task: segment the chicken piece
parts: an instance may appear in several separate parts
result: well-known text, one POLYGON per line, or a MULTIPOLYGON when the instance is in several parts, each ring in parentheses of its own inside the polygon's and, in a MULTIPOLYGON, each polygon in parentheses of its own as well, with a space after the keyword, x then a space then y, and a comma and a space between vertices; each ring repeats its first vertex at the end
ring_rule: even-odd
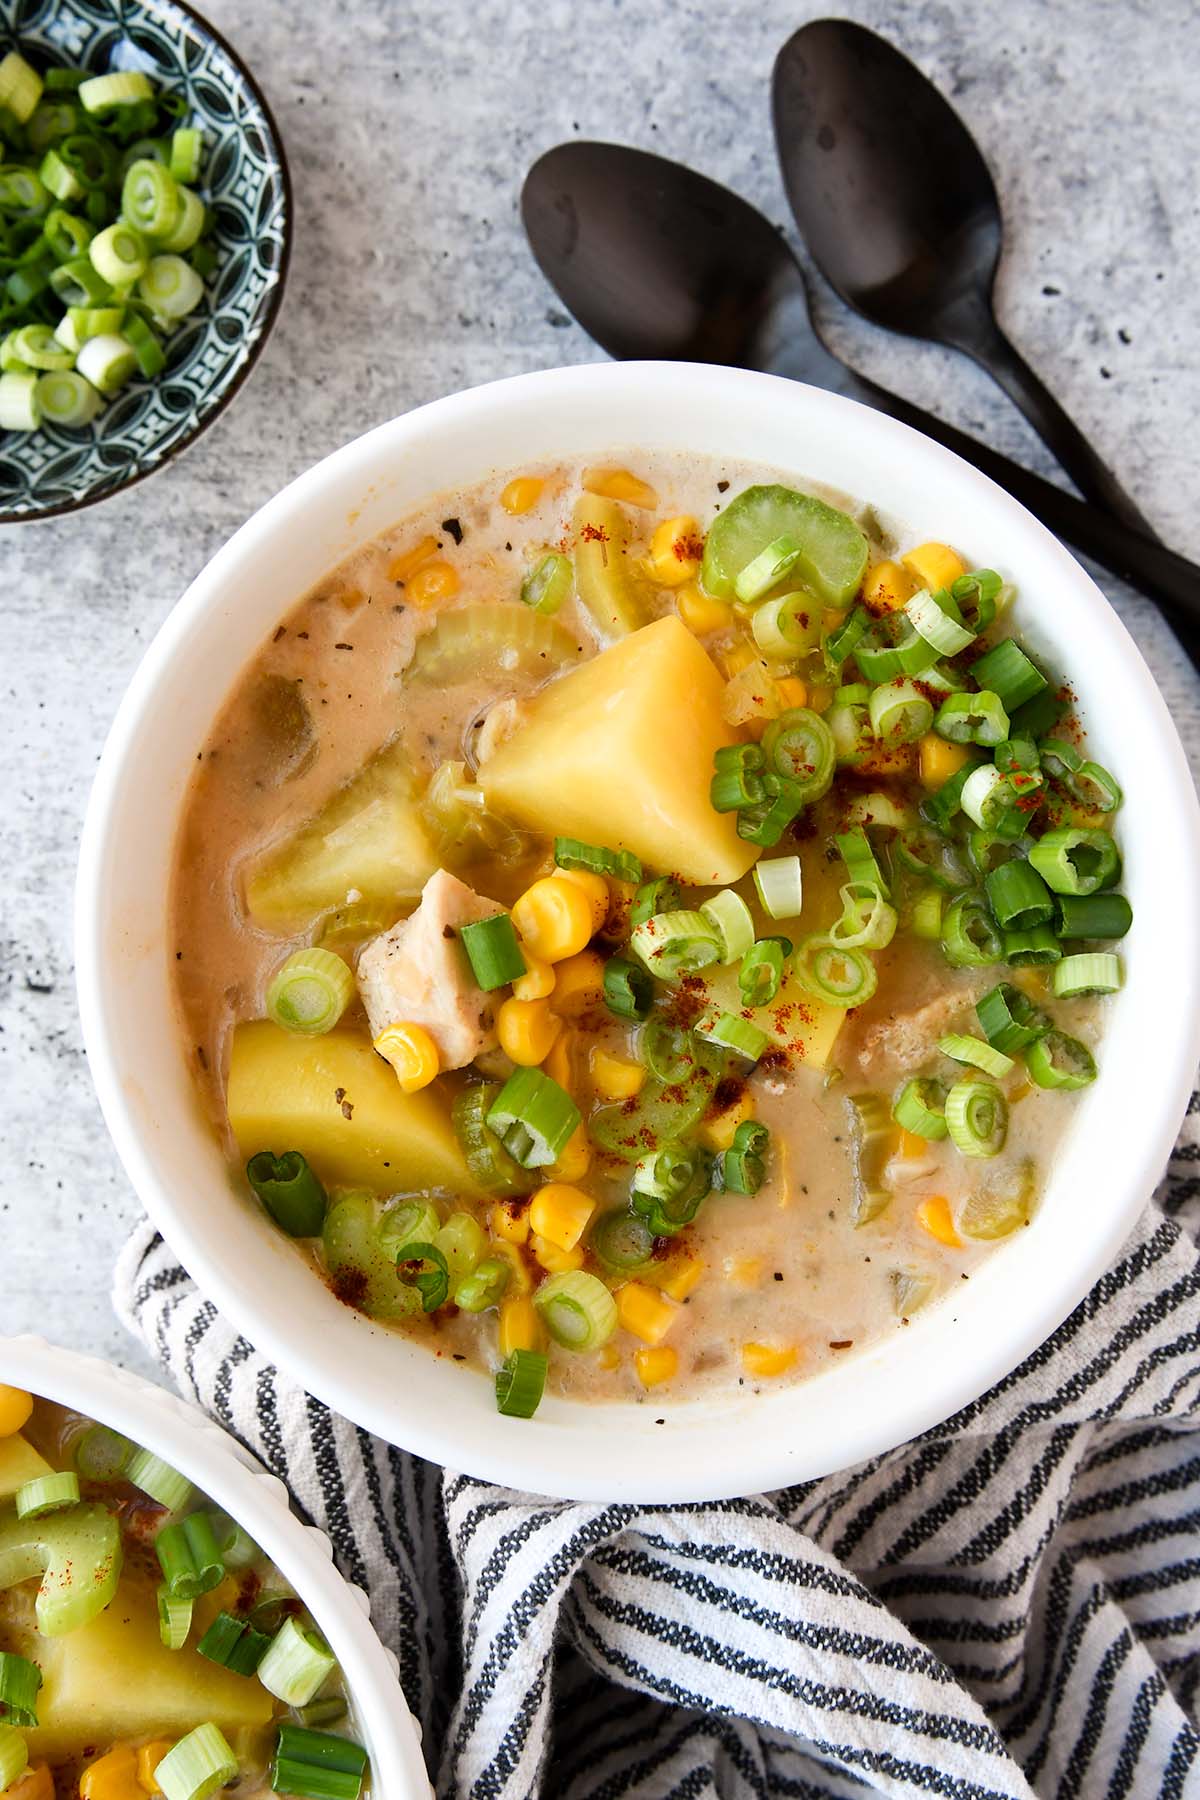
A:
POLYGON ((865 1073, 878 1080, 893 1072, 910 1074, 935 1057, 938 1039, 954 1029, 963 1028, 970 1031, 976 995, 971 990, 960 990, 940 995, 910 1011, 893 1014, 866 1025, 860 1032, 855 1046, 858 1060, 865 1073))
POLYGON ((458 940, 457 927, 493 916, 502 910, 495 902, 480 896, 452 874, 441 868, 427 880, 415 913, 369 943, 358 958, 357 977, 373 1038, 393 1023, 421 1024, 437 1044, 442 1069, 463 1067, 496 1045, 493 998, 476 984, 467 955, 458 940))

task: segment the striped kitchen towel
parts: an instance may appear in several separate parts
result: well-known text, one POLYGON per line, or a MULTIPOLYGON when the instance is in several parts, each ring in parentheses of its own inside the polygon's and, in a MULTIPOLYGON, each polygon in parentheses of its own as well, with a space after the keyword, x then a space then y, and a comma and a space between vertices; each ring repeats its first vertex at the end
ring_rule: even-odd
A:
POLYGON ((1196 1096, 1165 1183, 1117 1262, 1047 1345, 980 1401, 909 1445, 835 1477, 740 1501, 669 1508, 548 1502, 433 1467, 371 1438, 289 1384, 217 1315, 149 1226, 138 1231, 118 1267, 116 1304, 182 1388, 260 1455, 331 1538, 345 1574, 371 1591, 375 1621, 396 1652, 438 1794, 482 1800, 615 1800, 619 1797, 846 1800, 864 1795, 1139 1800, 1200 1796, 1200 1286, 1200 1097, 1196 1096))

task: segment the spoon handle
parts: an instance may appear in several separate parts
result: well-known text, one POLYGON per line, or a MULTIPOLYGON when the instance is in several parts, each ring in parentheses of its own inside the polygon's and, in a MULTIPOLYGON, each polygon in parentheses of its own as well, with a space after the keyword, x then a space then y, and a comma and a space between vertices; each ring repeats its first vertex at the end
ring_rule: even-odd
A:
POLYGON ((1061 489, 965 433, 870 382, 860 378, 859 398, 944 445, 1002 486, 1055 533, 1159 604, 1194 660, 1200 657, 1200 568, 1153 537, 1146 537, 1107 512, 1061 489))

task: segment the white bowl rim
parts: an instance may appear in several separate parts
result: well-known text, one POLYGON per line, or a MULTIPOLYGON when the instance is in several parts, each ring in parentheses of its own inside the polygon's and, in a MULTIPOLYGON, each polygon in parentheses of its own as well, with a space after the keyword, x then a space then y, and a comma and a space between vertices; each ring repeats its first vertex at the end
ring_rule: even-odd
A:
MULTIPOLYGON (((855 456, 887 462, 900 489, 917 477, 937 488, 941 536, 955 537, 955 512, 988 518, 1011 550, 1014 570, 1036 569, 1101 677, 1107 671, 1121 691, 1123 720, 1137 719, 1122 761, 1151 759, 1170 834, 1157 845, 1158 869, 1174 892, 1200 892, 1200 811, 1183 750, 1165 704, 1133 641, 1103 595, 1063 545, 988 478, 912 429, 847 399, 773 376, 691 363, 595 363, 511 377, 443 398, 375 428, 308 469, 253 515, 216 553, 160 627, 123 700, 101 759, 85 823, 76 893, 75 935, 78 989, 85 1044, 103 1111, 124 1167, 149 1213, 197 1281, 245 1336, 310 1391, 366 1428, 434 1462, 518 1489, 572 1499, 690 1502, 769 1490, 853 1466, 942 1423, 1009 1373, 1062 1323, 1118 1252, 1164 1171, 1200 1057, 1200 933, 1172 941, 1173 1007, 1155 1006, 1149 957, 1115 1002, 1122 1017, 1135 1003, 1154 1030, 1156 1083, 1147 1088, 1133 1129, 1108 1146, 1096 1171, 1120 1197, 1073 1221, 1086 1236, 1063 1229, 1063 1192, 1081 1132, 1075 1126, 1032 1229, 998 1249, 971 1280, 975 1340, 948 1353, 947 1326, 959 1320, 949 1298, 906 1331, 809 1380, 754 1395, 752 1418, 743 1393, 654 1413, 654 1405, 577 1406, 551 1395, 530 1423, 503 1420, 477 1395, 418 1365, 441 1365, 426 1352, 353 1316, 305 1333, 271 1284, 252 1291, 172 1190, 147 1148, 113 1040, 122 986, 105 957, 105 878, 117 855, 109 841, 124 793, 139 781, 138 742, 162 681, 183 665, 189 642, 258 551, 331 493, 367 495, 404 456, 468 428, 480 441, 477 479, 504 465, 487 454, 488 433, 522 413, 572 435, 578 420, 623 402, 633 422, 627 433, 591 443, 592 457, 669 433, 661 418, 673 407, 724 422, 751 414, 808 440, 853 445, 855 456), (371 1340, 385 1338, 396 1366, 386 1381, 371 1340), (340 1337, 339 1355, 319 1353, 332 1331, 340 1337)), ((1090 1119, 1099 1095, 1116 1105, 1118 1068, 1136 1083, 1138 1072, 1129 1031, 1109 1034, 1100 1079, 1081 1100, 1090 1119)), ((1034 641, 1049 612, 1025 601, 1019 624, 1034 641)), ((832 481, 822 450, 815 471, 788 459, 796 480, 832 481)), ((886 494, 866 492, 877 506, 899 513, 886 494)))
POLYGON ((164 1458, 246 1529, 308 1607, 343 1669, 371 1757, 373 1792, 397 1800, 432 1794, 420 1749, 420 1727, 410 1713, 399 1683, 395 1656, 380 1641, 370 1619, 369 1596, 346 1580, 334 1566, 329 1536, 294 1515, 284 1484, 218 1424, 190 1403, 121 1366, 55 1345, 35 1335, 0 1337, 0 1381, 69 1407, 113 1429, 164 1458))

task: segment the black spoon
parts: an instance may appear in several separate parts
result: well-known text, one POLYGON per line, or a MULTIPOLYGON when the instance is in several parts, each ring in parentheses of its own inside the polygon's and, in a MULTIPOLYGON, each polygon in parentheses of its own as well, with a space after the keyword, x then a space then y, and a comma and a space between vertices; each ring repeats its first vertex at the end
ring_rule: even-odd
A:
POLYGON ((959 116, 925 75, 886 40, 851 20, 823 19, 807 23, 790 38, 775 60, 773 98, 777 149, 793 214, 817 265, 845 302, 879 326, 960 349, 981 364, 1008 393, 1086 497, 1149 536, 1153 528, 1061 406, 1001 331, 993 308, 993 287, 1002 247, 1002 221, 996 189, 984 158, 959 116))
POLYGON ((634 149, 577 140, 549 151, 529 170, 520 199, 524 224, 538 264, 573 316, 615 358, 690 360, 759 369, 812 383, 871 405, 938 441, 996 480, 1054 531, 1157 600, 1200 655, 1200 569, 1172 551, 853 372, 829 353, 812 326, 804 277, 790 247, 765 217, 731 191, 676 163, 634 149))

